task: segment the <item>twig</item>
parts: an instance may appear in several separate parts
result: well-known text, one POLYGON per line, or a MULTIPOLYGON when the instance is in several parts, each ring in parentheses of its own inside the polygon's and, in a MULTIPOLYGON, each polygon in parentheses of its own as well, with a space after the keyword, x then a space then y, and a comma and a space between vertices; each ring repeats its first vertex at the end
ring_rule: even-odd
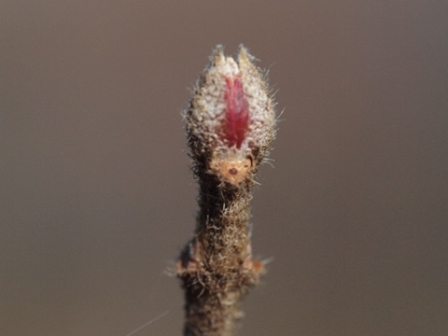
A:
POLYGON ((200 208, 194 237, 184 249, 177 267, 177 272, 185 291, 185 310, 186 318, 183 335, 227 336, 236 334, 237 321, 241 318, 240 302, 250 288, 257 283, 264 270, 264 263, 252 259, 251 244, 250 204, 255 175, 259 165, 268 153, 268 148, 275 135, 275 118, 274 105, 266 80, 261 72, 253 63, 254 59, 242 45, 239 49, 237 60, 224 56, 222 46, 217 46, 212 54, 209 66, 205 69, 197 83, 188 107, 184 114, 189 145, 193 162, 193 170, 198 181, 200 192, 198 200, 200 208))

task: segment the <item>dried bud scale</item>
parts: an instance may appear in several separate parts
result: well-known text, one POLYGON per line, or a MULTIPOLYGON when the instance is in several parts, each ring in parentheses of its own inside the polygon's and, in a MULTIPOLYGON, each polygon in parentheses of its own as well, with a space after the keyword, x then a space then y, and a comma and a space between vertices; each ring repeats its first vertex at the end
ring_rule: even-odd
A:
POLYGON ((225 56, 221 46, 217 46, 212 54, 209 66, 204 70, 194 90, 187 110, 184 115, 194 171, 200 186, 199 211, 195 236, 183 251, 177 267, 178 276, 182 281, 186 299, 186 312, 185 335, 218 335, 223 336, 236 334, 236 323, 242 314, 239 308, 240 302, 250 287, 257 283, 260 275, 264 270, 263 264, 252 259, 250 239, 250 204, 255 175, 259 165, 268 153, 269 146, 275 135, 275 119, 274 104, 263 74, 253 63, 254 59, 242 45, 239 49, 237 60, 225 56))

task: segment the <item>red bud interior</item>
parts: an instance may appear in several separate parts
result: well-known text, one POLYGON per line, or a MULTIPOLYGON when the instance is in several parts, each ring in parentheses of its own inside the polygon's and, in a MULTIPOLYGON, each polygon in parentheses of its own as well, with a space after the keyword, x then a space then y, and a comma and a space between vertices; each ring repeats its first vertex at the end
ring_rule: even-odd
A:
POLYGON ((235 145, 239 148, 244 140, 246 132, 248 128, 249 122, 248 104, 245 98, 241 80, 238 76, 234 77, 226 77, 226 85, 227 85, 225 94, 226 110, 226 120, 223 126, 224 130, 224 136, 230 147, 235 145))

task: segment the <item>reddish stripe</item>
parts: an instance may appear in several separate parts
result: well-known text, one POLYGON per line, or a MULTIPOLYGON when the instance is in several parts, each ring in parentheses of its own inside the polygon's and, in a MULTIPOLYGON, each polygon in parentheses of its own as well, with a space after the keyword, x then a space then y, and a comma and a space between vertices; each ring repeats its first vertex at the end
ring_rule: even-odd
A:
POLYGON ((228 142, 230 147, 235 145, 239 148, 244 140, 246 131, 248 130, 249 121, 248 104, 244 94, 242 83, 239 77, 231 78, 226 76, 226 84, 227 86, 225 94, 226 110, 226 121, 224 126, 224 135, 228 142))

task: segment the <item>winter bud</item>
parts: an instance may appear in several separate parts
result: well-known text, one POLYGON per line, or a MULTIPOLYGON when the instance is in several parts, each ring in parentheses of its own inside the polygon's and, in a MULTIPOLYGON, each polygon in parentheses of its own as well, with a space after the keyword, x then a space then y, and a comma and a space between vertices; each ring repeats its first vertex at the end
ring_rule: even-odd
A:
POLYGON ((226 57, 221 46, 217 46, 212 54, 210 64, 203 72, 196 86, 188 109, 185 114, 186 127, 194 159, 198 162, 205 162, 209 173, 217 175, 221 180, 237 186, 246 179, 252 178, 252 174, 265 155, 275 134, 275 119, 274 104, 265 78, 259 68, 254 65, 254 58, 250 55, 245 47, 240 46, 236 60, 231 57, 226 57))

